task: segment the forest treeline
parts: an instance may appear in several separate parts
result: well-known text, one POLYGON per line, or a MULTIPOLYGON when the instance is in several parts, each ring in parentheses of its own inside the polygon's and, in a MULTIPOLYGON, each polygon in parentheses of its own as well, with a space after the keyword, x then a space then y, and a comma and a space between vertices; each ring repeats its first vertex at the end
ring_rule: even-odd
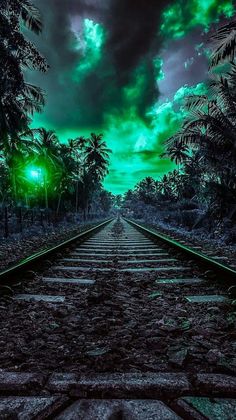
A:
POLYGON ((233 21, 217 30, 211 37, 212 51, 209 68, 209 77, 205 85, 205 92, 201 95, 192 95, 185 98, 185 105, 187 116, 182 125, 181 129, 165 142, 165 151, 160 157, 169 158, 176 164, 176 169, 168 173, 158 180, 148 177, 137 184, 133 190, 129 190, 125 196, 123 203, 123 211, 127 214, 136 218, 142 218, 149 221, 161 220, 165 223, 175 226, 192 229, 203 229, 219 235, 220 231, 224 232, 226 228, 231 229, 230 240, 236 240, 236 234, 233 230, 236 223, 236 64, 234 60, 235 56, 236 34, 236 22, 233 21))
POLYGON ((42 112, 45 104, 45 95, 41 88, 26 81, 25 70, 35 70, 47 73, 49 67, 45 59, 33 44, 27 39, 24 27, 38 35, 43 30, 41 17, 38 9, 30 0, 2 0, 0 6, 0 141, 0 202, 1 206, 52 209, 57 212, 80 212, 86 217, 92 208, 98 214, 103 212, 107 213, 112 203, 112 194, 103 189, 102 182, 108 172, 110 151, 103 139, 103 135, 92 133, 89 138, 79 136, 74 139, 70 139, 64 144, 60 142, 55 132, 42 127, 31 129, 32 118, 35 112, 42 112))

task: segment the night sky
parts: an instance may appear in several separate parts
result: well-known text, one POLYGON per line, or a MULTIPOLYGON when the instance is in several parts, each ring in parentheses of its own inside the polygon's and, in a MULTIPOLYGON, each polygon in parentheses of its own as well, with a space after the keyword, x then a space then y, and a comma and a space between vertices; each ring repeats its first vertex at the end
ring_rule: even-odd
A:
POLYGON ((104 133, 108 145, 113 151, 111 159, 110 173, 105 180, 105 187, 114 193, 122 193, 133 187, 136 183, 146 176, 160 177, 174 167, 172 163, 159 157, 162 150, 161 143, 178 129, 185 114, 183 107, 183 97, 190 92, 200 93, 204 91, 204 81, 207 76, 207 58, 209 51, 206 44, 212 25, 234 14, 233 2, 229 0, 181 0, 177 1, 153 0, 38 0, 34 3, 41 9, 44 23, 44 32, 39 38, 29 35, 49 62, 50 69, 47 75, 33 72, 27 77, 46 91, 47 103, 43 113, 35 116, 33 123, 35 127, 43 126, 56 131, 61 141, 81 135, 88 135, 92 131, 104 133))

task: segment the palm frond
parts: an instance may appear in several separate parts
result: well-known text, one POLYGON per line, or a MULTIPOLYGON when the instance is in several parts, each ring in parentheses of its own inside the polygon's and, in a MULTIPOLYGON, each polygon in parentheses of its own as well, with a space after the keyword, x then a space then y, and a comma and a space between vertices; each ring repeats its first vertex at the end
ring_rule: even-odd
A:
POLYGON ((225 25, 218 29, 214 35, 212 35, 210 39, 213 43, 214 48, 211 57, 210 68, 214 67, 226 60, 234 61, 233 60, 235 56, 236 42, 236 22, 234 21, 225 25))
POLYGON ((224 113, 229 117, 235 119, 236 115, 236 109, 235 100, 234 98, 230 76, 226 77, 221 77, 218 79, 211 79, 208 83, 208 90, 210 94, 216 98, 213 105, 217 103, 218 103, 224 113))
POLYGON ((25 83, 24 86, 24 92, 29 98, 33 98, 35 102, 37 102, 40 106, 44 106, 45 104, 45 95, 44 91, 40 88, 34 85, 29 83, 25 83))
POLYGON ((42 105, 38 103, 38 102, 26 97, 25 97, 19 101, 22 105, 22 109, 23 109, 25 113, 32 115, 36 112, 38 113, 42 112, 42 105))
POLYGON ((190 110, 198 108, 198 109, 202 109, 202 108, 207 106, 208 102, 208 99, 206 95, 190 95, 185 98, 185 106, 187 110, 190 110))
POLYGON ((20 0, 21 8, 21 17, 27 27, 31 30, 37 34, 41 33, 42 29, 42 24, 41 15, 38 8, 33 5, 30 0, 20 0))

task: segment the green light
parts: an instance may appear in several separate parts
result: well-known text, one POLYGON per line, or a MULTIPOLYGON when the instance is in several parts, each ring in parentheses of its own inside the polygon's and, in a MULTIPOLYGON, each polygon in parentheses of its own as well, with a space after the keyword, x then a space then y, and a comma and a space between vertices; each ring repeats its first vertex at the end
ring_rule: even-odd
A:
POLYGON ((31 170, 31 177, 35 178, 39 178, 40 174, 39 171, 35 170, 31 170))
POLYGON ((28 181, 33 182, 38 181, 36 182, 41 182, 43 181, 44 173, 43 169, 39 167, 29 166, 31 167, 26 167, 25 172, 26 177, 28 181))

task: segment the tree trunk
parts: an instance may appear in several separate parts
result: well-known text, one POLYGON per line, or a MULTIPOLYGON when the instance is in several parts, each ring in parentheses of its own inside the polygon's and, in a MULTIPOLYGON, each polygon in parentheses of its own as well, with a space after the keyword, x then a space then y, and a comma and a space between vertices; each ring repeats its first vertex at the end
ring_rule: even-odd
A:
POLYGON ((17 206, 17 194, 16 181, 16 177, 14 171, 13 172, 12 176, 13 182, 13 194, 15 203, 17 206))
POLYGON ((59 194, 59 195, 57 207, 56 213, 58 216, 59 213, 61 201, 62 193, 59 194))
POLYGON ((4 212, 4 237, 7 238, 8 238, 9 234, 8 218, 8 209, 9 208, 5 207, 4 212))
POLYGON ((48 209, 48 197, 47 182, 46 177, 44 177, 44 183, 45 197, 45 208, 48 209))
POLYGON ((75 205, 76 215, 78 212, 78 208, 79 196, 78 192, 79 194, 79 163, 77 159, 77 172, 76 187, 76 207, 75 205))
POLYGON ((4 194, 2 194, 1 208, 2 206, 2 209, 5 202, 5 199, 6 195, 4 194))
POLYGON ((25 196, 25 200, 27 208, 29 205, 28 195, 26 192, 25 196))
POLYGON ((79 188, 79 182, 77 179, 76 184, 76 204, 75 209, 77 214, 78 212, 78 203, 79 199, 78 194, 79 190, 78 186, 79 188))

